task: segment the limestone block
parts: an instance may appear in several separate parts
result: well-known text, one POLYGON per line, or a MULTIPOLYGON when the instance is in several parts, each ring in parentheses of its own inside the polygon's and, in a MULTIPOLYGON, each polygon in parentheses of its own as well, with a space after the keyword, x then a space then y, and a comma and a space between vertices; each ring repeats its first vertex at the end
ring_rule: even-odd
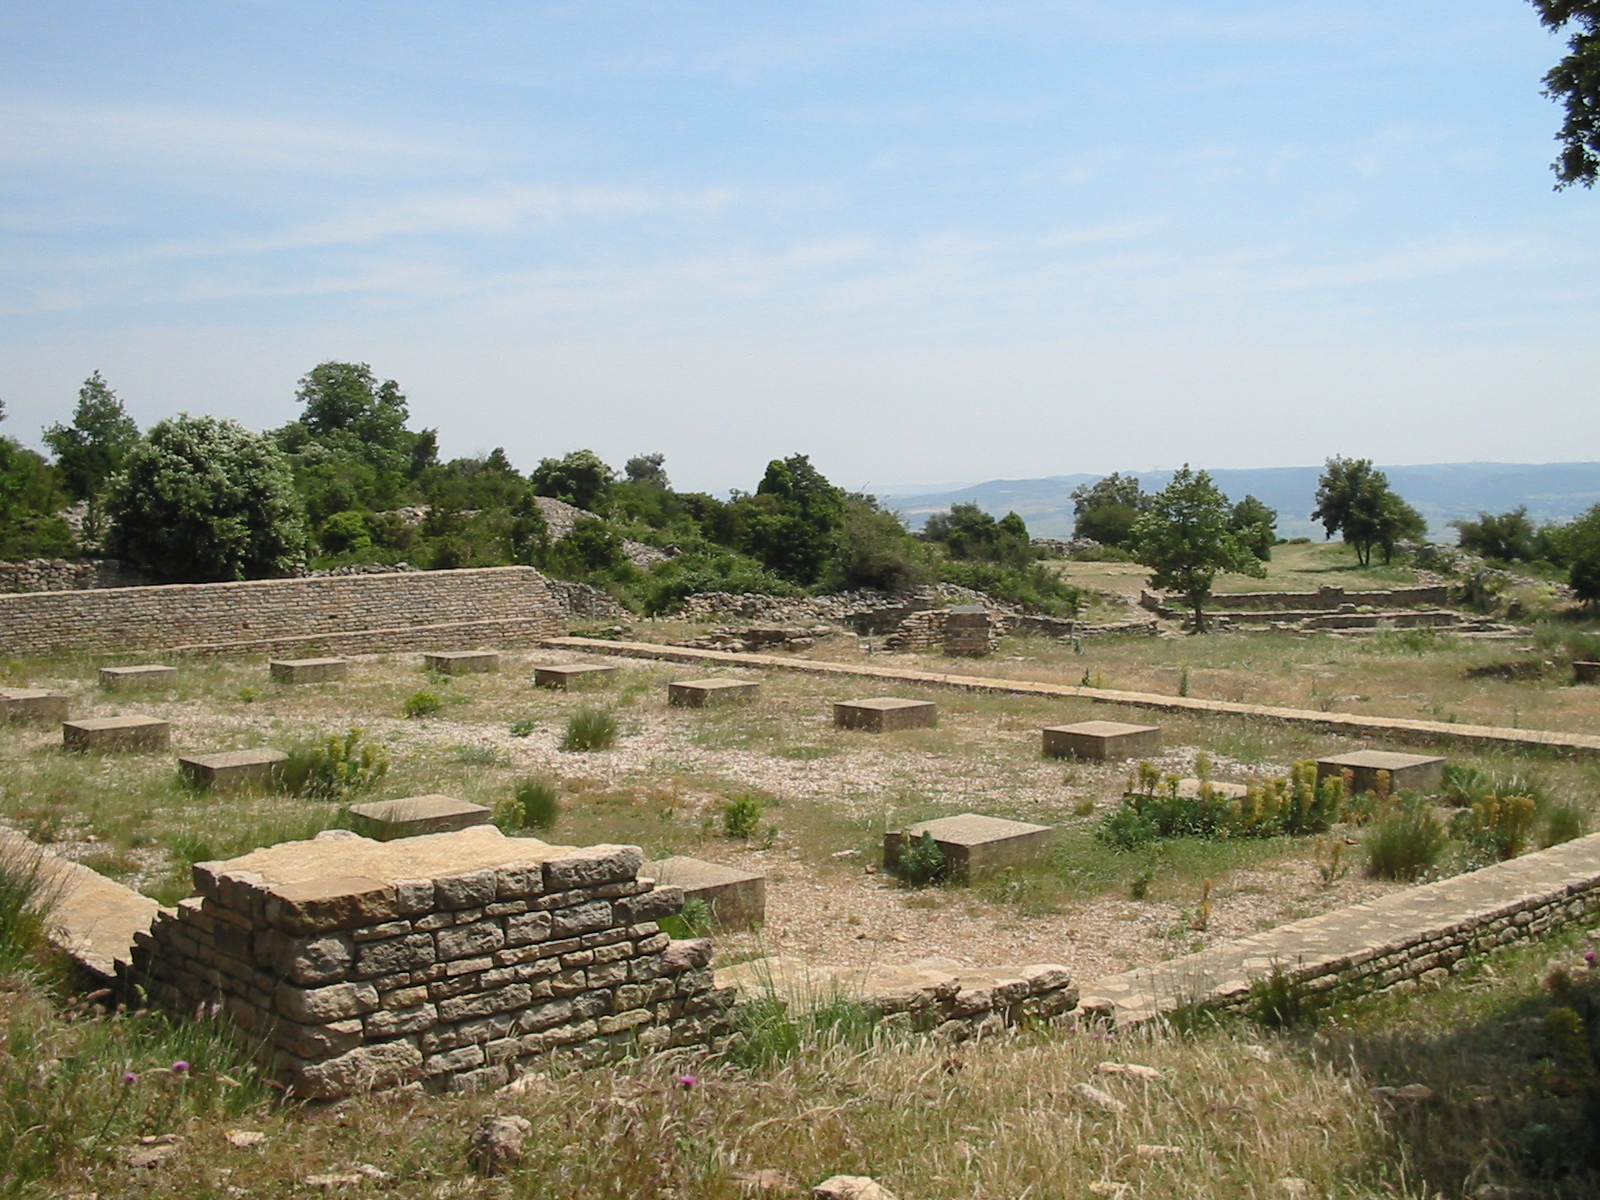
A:
POLYGON ((63 722, 63 744, 66 750, 82 752, 141 752, 167 750, 170 744, 171 726, 166 721, 144 716, 102 717, 63 722))
POLYGON ((885 866, 892 866, 905 843, 929 833, 944 852, 951 878, 966 879, 996 870, 1046 861, 1050 854, 1053 836, 1053 827, 967 813, 912 825, 901 832, 886 833, 884 840, 885 866))
POLYGON ((617 674, 618 666, 604 664, 571 664, 567 665, 544 665, 535 667, 535 686, 571 691, 586 685, 592 685, 609 679, 617 674))
POLYGON ((309 1025, 323 1024, 360 1016, 379 1007, 378 993, 370 984, 345 982, 312 988, 302 988, 286 983, 278 984, 273 1000, 279 1013, 290 1020, 309 1025))
POLYGON ((421 1051, 411 1041, 399 1040, 365 1045, 337 1057, 320 1062, 296 1062, 292 1064, 291 1087, 294 1095, 309 1098, 332 1098, 393 1086, 413 1078, 422 1072, 424 1059, 421 1051))
POLYGON ((399 915, 396 888, 381 880, 363 876, 320 876, 315 878, 272 885, 268 890, 264 915, 270 925, 290 934, 309 934, 340 929, 350 929, 394 919, 399 915))
POLYGON ((273 660, 269 661, 269 671, 272 681, 289 684, 300 684, 337 681, 348 679, 349 660, 337 657, 273 660))
POLYGON ((699 899, 706 905, 715 924, 723 929, 746 929, 764 924, 766 891, 766 879, 764 874, 708 862, 685 856, 674 856, 647 864, 643 871, 661 883, 681 888, 684 899, 699 899))
POLYGON ((544 880, 546 892, 556 892, 598 886, 636 879, 644 860, 642 850, 636 846, 598 844, 589 847, 564 851, 561 856, 548 859, 544 864, 544 880))
POLYGON ((141 665, 102 667, 97 675, 100 686, 111 691, 129 690, 142 687, 165 686, 177 681, 178 668, 166 665, 147 664, 141 665))
POLYGON ((179 772, 187 784, 196 787, 223 790, 269 781, 277 765, 289 758, 284 752, 264 748, 179 757, 179 772))
POLYGON ((1156 754, 1160 750, 1161 736, 1159 727, 1096 720, 1064 726, 1047 727, 1042 730, 1044 754, 1048 757, 1073 756, 1100 761, 1111 761, 1156 754))
POLYGON ((1370 750, 1318 759, 1318 781, 1332 775, 1337 775, 1347 768, 1354 772, 1354 792, 1359 795, 1376 789, 1378 771, 1389 771, 1392 791, 1408 790, 1423 794, 1435 794, 1442 786, 1445 761, 1444 757, 1370 750))
POLYGON ((1248 795, 1248 788, 1246 784, 1213 780, 1204 781, 1193 777, 1180 780, 1178 790, 1179 796, 1188 799, 1199 799, 1202 786, 1208 786, 1213 797, 1219 799, 1241 799, 1248 795))
POLYGON ((1573 661, 1574 682, 1578 684, 1591 684, 1600 683, 1600 662, 1586 661, 1573 661))
POLYGON ((847 702, 835 702, 834 707, 834 726, 843 729, 857 729, 878 733, 917 728, 931 728, 937 725, 937 705, 930 701, 886 697, 847 702))
POLYGON ((51 724, 66 721, 68 717, 69 696, 38 689, 11 689, 0 691, 0 720, 11 721, 37 721, 51 724))
POLYGON ((349 810, 356 833, 381 841, 453 831, 488 823, 492 814, 489 808, 444 795, 432 794, 352 805, 349 810))
POLYGON ((760 696, 760 682, 731 679, 707 678, 703 679, 673 682, 669 684, 668 695, 669 705, 700 708, 728 704, 748 703, 760 696))
POLYGON ((456 675, 497 672, 500 667, 500 654, 496 651, 450 651, 425 653, 423 657, 426 668, 447 675, 456 675))

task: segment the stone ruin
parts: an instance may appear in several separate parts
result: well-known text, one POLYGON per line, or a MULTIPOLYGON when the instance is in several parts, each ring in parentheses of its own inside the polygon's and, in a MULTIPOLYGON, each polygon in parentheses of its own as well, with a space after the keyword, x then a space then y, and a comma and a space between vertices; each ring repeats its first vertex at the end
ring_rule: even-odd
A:
POLYGON ((178 1015, 219 1010, 260 1040, 281 1082, 297 1096, 323 1098, 412 1083, 437 1092, 499 1086, 553 1054, 587 1065, 639 1050, 718 1042, 728 1031, 732 993, 714 985, 709 940, 672 940, 656 921, 682 909, 682 890, 639 877, 644 855, 637 846, 601 845, 578 849, 505 836, 491 825, 382 843, 349 834, 270 846, 229 861, 195 865, 196 895, 156 914, 150 931, 135 934, 131 973, 151 1002, 178 1015))

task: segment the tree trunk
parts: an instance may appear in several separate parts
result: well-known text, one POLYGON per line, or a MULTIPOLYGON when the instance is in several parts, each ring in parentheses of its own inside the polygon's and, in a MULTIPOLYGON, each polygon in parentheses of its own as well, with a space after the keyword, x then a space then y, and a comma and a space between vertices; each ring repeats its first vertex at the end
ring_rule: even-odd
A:
POLYGON ((1194 613, 1194 626, 1193 633, 1198 634, 1205 632, 1205 628, 1203 616, 1203 608, 1204 596, 1199 594, 1191 594, 1190 599, 1194 613))

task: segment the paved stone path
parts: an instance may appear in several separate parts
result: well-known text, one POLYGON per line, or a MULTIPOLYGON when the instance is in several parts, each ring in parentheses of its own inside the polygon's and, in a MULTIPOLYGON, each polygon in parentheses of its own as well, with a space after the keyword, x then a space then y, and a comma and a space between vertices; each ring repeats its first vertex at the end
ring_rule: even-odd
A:
POLYGON ((1266 718, 1348 734, 1381 737, 1386 740, 1422 744, 1456 743, 1511 748, 1538 748, 1585 755, 1600 754, 1600 736, 1299 709, 993 677, 959 675, 748 653, 740 653, 576 637, 544 638, 539 645, 579 652, 689 663, 768 668, 822 675, 835 675, 980 692, 1083 699, 1101 703, 1159 711, 1266 718))
POLYGON ((1378 990, 1437 971, 1437 979, 1468 955, 1576 920, 1600 906, 1600 833, 1540 852, 1296 922, 1157 965, 1105 978, 1084 985, 1081 1006, 1103 1012, 1120 1024, 1136 1022, 1193 1002, 1221 1008, 1236 1005, 1248 998, 1251 981, 1266 978, 1277 968, 1316 991, 1349 984, 1359 990, 1378 990))

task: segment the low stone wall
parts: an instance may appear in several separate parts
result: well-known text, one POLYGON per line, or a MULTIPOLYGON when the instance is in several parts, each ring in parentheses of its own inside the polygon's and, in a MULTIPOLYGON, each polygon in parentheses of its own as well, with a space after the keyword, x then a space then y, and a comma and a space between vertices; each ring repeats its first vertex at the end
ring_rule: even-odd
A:
POLYGON ((545 583, 570 618, 581 620, 629 620, 635 615, 603 589, 585 583, 546 578, 545 583))
POLYGON ((142 575, 122 565, 118 560, 102 559, 76 560, 54 559, 30 559, 16 562, 0 562, 0 593, 18 593, 79 590, 139 586, 148 582, 142 575))
POLYGON ((279 652, 323 648, 353 653, 413 649, 459 648, 466 641, 506 645, 527 644, 565 631, 565 614, 542 575, 530 567, 494 568, 0 595, 0 653, 9 655, 156 650, 180 653, 279 652))
POLYGON ((1253 984, 1277 971, 1308 995, 1349 996, 1441 982, 1471 957, 1585 918, 1600 910, 1600 833, 1482 869, 1297 922, 1144 969, 1102 979, 1084 987, 1082 1009, 1123 1023, 1136 1022, 1188 1005, 1230 1010, 1247 1009, 1253 984))
POLYGON ((1210 602, 1218 608, 1242 610, 1284 610, 1299 609, 1323 611, 1337 610, 1345 604, 1383 608, 1409 609, 1421 606, 1449 604, 1449 587, 1442 585, 1429 585, 1376 591, 1349 591, 1337 586, 1322 586, 1315 592, 1270 592, 1214 593, 1210 602))
POLYGON ((352 835, 283 844, 195 868, 196 896, 158 914, 149 933, 136 936, 133 973, 152 1001, 179 1015, 214 1004, 262 1042, 281 1079, 299 1097, 329 1097, 412 1082, 440 1091, 501 1086, 531 1064, 557 1052, 586 1065, 630 1052, 714 1041, 725 1031, 732 994, 716 990, 709 967, 710 941, 672 941, 655 922, 683 907, 682 890, 637 877, 644 854, 632 846, 557 847, 483 827, 381 843, 352 835))

